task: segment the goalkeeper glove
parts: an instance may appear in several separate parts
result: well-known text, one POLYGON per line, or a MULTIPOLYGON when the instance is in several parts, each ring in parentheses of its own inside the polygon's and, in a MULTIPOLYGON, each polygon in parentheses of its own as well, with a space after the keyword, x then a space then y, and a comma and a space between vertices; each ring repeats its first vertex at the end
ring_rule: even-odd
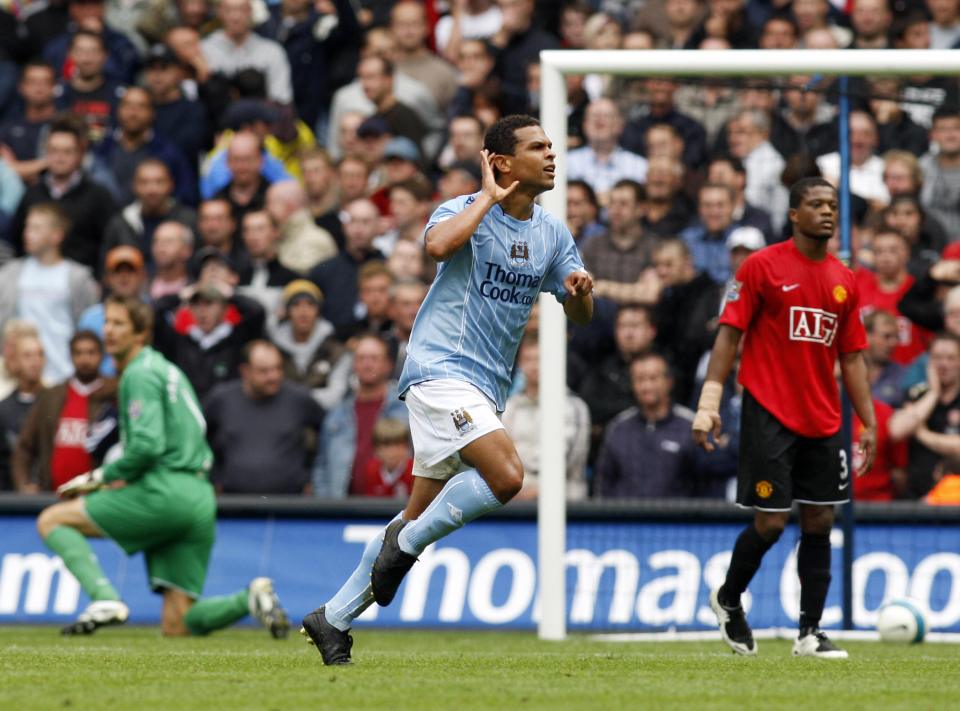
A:
POLYGON ((57 494, 63 498, 73 498, 97 490, 105 485, 103 468, 101 467, 77 476, 57 488, 57 494))
POLYGON ((706 381, 703 386, 692 428, 695 438, 708 452, 713 450, 713 444, 709 442, 708 435, 712 432, 715 438, 719 436, 721 429, 721 422, 719 412, 720 402, 723 390, 722 384, 714 381, 706 381), (697 437, 697 433, 703 433, 702 441, 697 437))

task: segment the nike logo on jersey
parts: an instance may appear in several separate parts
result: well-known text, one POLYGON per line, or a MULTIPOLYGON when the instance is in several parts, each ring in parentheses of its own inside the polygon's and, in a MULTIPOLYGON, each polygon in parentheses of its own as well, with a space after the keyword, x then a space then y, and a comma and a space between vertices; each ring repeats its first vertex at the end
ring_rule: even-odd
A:
POLYGON ((842 490, 846 489, 849 485, 849 481, 847 481, 842 484, 838 485, 838 489, 841 490, 842 490))
POLYGON ((796 284, 788 285, 783 285, 782 287, 782 291, 785 292, 789 292, 799 287, 799 283, 794 283, 796 284))

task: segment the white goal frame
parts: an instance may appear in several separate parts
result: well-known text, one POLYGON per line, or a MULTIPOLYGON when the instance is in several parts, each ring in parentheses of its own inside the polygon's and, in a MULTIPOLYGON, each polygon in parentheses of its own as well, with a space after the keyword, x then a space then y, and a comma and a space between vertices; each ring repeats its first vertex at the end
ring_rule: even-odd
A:
MULTIPOLYGON (((557 153, 556 187, 542 197, 543 208, 565 221, 566 215, 567 92, 564 75, 594 73, 639 76, 740 76, 745 77, 803 75, 855 76, 874 75, 960 75, 960 51, 946 50, 548 50, 540 52, 541 79, 540 120, 557 153)), ((566 635, 566 483, 563 439, 566 402, 566 320, 562 309, 551 295, 541 293, 539 316, 540 365, 540 443, 538 511, 538 571, 539 605, 538 635, 541 639, 562 640, 566 635)))

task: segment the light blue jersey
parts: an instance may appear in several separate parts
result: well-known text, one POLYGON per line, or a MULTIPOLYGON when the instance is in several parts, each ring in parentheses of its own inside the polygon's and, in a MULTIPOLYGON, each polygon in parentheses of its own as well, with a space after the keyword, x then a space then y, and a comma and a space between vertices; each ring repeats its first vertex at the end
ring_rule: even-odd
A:
MULTIPOLYGON (((561 303, 567 298, 563 283, 570 273, 585 269, 572 236, 562 222, 535 205, 532 218, 523 222, 505 214, 499 205, 494 205, 484 217, 468 243, 446 262, 441 263, 436 277, 417 315, 409 341, 399 387, 401 395, 412 385, 428 380, 455 379, 470 382, 495 402, 499 412, 504 409, 516 354, 533 305, 540 291, 552 293, 561 303)), ((431 217, 426 230, 458 214, 477 198, 476 194, 453 199, 439 206, 431 217)))

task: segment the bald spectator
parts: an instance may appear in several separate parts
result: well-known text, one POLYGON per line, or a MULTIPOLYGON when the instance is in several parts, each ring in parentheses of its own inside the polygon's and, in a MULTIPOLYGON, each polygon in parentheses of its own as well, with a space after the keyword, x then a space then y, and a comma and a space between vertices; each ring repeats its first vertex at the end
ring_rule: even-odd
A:
POLYGON ((323 315, 339 330, 344 329, 349 331, 362 315, 358 315, 358 276, 361 266, 372 260, 383 260, 384 256, 372 246, 378 232, 380 216, 375 204, 366 199, 357 199, 344 206, 343 215, 346 241, 344 251, 335 257, 316 266, 307 277, 318 286, 325 296, 323 315))
MULTIPOLYGON (((849 118, 850 166, 849 179, 851 192, 872 203, 883 206, 889 202, 890 196, 883 182, 884 162, 876 153, 879 138, 876 123, 872 116, 864 111, 851 111, 849 118)), ((824 177, 837 185, 840 173, 840 156, 838 151, 821 156, 817 160, 817 164, 824 177)))
POLYGON ((893 16, 887 0, 854 0, 850 14, 850 21, 854 34, 854 39, 849 48, 858 49, 889 49, 889 34, 892 24, 893 16))
POLYGON ((275 318, 281 303, 281 292, 286 285, 300 276, 281 264, 277 255, 280 233, 274 220, 266 210, 250 211, 244 216, 241 226, 242 239, 250 260, 239 273, 240 278, 238 291, 246 296, 259 302, 269 318, 275 318))
POLYGON ((335 335, 333 326, 320 316, 323 294, 311 281, 299 279, 289 283, 282 292, 284 312, 281 322, 268 326, 271 340, 277 345, 284 359, 284 370, 286 379, 309 389, 316 402, 326 411, 333 409, 344 397, 349 389, 349 379, 351 372, 352 358, 335 335))
POLYGON ((77 262, 64 258, 61 248, 69 226, 69 220, 57 203, 44 203, 32 206, 27 213, 24 231, 24 244, 26 256, 9 262, 0 269, 0 325, 17 316, 33 322, 38 328, 46 357, 45 377, 54 382, 66 379, 72 370, 69 354, 69 340, 83 311, 98 300, 99 290, 90 270, 77 262))
POLYGON ((23 336, 38 338, 39 332, 34 324, 23 319, 11 318, 2 327, 2 356, 0 356, 0 400, 4 399, 16 389, 17 383, 16 345, 19 338, 23 336))
POLYGON ((39 338, 35 336, 23 335, 17 339, 14 348, 14 357, 16 364, 16 387, 12 393, 0 402, 0 491, 8 491, 12 489, 11 466, 11 458, 16 446, 17 437, 26 419, 28 412, 44 388, 42 377, 45 369, 45 359, 43 346, 39 338))
POLYGON ((767 211, 776 234, 780 234, 787 219, 788 193, 781 181, 781 175, 785 166, 784 160, 769 141, 770 131, 770 117, 764 111, 748 110, 739 113, 729 123, 727 129, 729 150, 731 155, 741 160, 746 170, 746 185, 744 194, 747 201, 767 211))
POLYGON ((608 210, 609 229, 606 234, 596 236, 583 246, 583 261, 595 282, 594 288, 596 296, 608 298, 620 304, 636 302, 650 303, 656 299, 656 289, 649 284, 649 274, 645 274, 651 265, 652 251, 657 237, 645 234, 641 222, 645 208, 645 196, 643 186, 631 180, 622 180, 611 189, 608 210))
POLYGON ((425 5, 419 0, 400 0, 391 9, 389 29, 397 44, 396 65, 397 70, 420 81, 431 89, 437 105, 443 107, 449 104, 457 87, 457 75, 452 65, 431 52, 426 43, 429 33, 425 5))
POLYGON ((167 164, 156 158, 146 158, 136 168, 132 183, 132 190, 135 200, 128 205, 107 224, 103 247, 105 252, 120 244, 134 246, 142 252, 150 265, 152 258, 150 247, 155 231, 163 221, 178 221, 190 229, 196 229, 197 216, 194 209, 179 202, 173 195, 174 184, 167 164))
POLYGON ((87 147, 86 129, 75 117, 61 116, 52 122, 46 142, 47 169, 36 183, 27 189, 10 224, 9 240, 18 250, 23 248, 23 231, 28 211, 35 205, 52 201, 58 204, 70 220, 62 246, 63 256, 93 269, 97 269, 106 225, 117 209, 108 191, 89 177, 83 168, 87 147))
POLYGON ((306 389, 285 382, 282 356, 276 346, 264 340, 254 340, 243 349, 239 379, 213 388, 203 404, 208 436, 215 458, 211 479, 219 492, 253 494, 310 494, 312 489, 307 464, 315 450, 317 436, 323 417, 322 411, 306 389))
POLYGON ((105 136, 95 149, 95 156, 109 169, 115 180, 117 202, 122 205, 128 204, 136 197, 132 189, 135 173, 140 163, 149 158, 159 159, 167 166, 173 179, 174 193, 180 202, 194 206, 197 201, 196 171, 177 147, 153 131, 155 113, 150 95, 145 89, 133 86, 125 91, 117 109, 117 128, 105 136))
POLYGON ((421 118, 408 106, 398 100, 394 90, 394 77, 395 67, 390 60, 374 55, 362 59, 357 69, 357 74, 366 97, 375 107, 375 116, 382 118, 393 136, 403 136, 408 138, 421 148, 427 129, 421 118))
POLYGON ((646 191, 646 203, 642 224, 645 230, 659 237, 670 237, 676 235, 689 224, 695 209, 682 192, 685 171, 682 163, 678 160, 662 156, 652 158, 648 164, 646 191))
MULTIPOLYGON (((251 132, 245 131, 234 134, 227 150, 227 163, 233 177, 228 185, 216 193, 215 197, 226 200, 231 206, 234 218, 239 222, 247 211, 258 210, 264 207, 268 184, 261 174, 262 162, 262 144, 256 135, 251 132)), ((248 0, 227 0, 233 2, 248 0)))
POLYGON ((572 180, 584 180, 590 184, 602 206, 607 204, 610 191, 619 180, 629 179, 641 184, 646 181, 647 159, 618 145, 625 124, 615 101, 611 99, 602 98, 593 101, 587 106, 583 124, 586 145, 569 152, 567 159, 568 178, 572 180))
POLYGON ((307 194, 303 187, 295 181, 283 181, 273 185, 266 191, 265 208, 281 233, 277 249, 277 258, 284 267, 302 275, 307 273, 318 264, 335 256, 338 252, 336 243, 329 232, 316 224, 308 208, 307 194))
POLYGON ((230 77, 245 69, 255 69, 264 75, 269 99, 284 104, 292 103, 293 98, 289 62, 281 45, 274 41, 260 36, 253 32, 252 0, 219 0, 218 15, 222 28, 214 32, 202 41, 202 51, 211 71, 219 71, 230 77))
POLYGON ((154 269, 153 277, 149 281, 148 294, 151 301, 156 301, 163 297, 179 293, 187 286, 189 279, 188 264, 194 248, 194 236, 192 230, 184 224, 174 221, 168 221, 160 223, 154 232, 151 248, 151 256, 154 269))

